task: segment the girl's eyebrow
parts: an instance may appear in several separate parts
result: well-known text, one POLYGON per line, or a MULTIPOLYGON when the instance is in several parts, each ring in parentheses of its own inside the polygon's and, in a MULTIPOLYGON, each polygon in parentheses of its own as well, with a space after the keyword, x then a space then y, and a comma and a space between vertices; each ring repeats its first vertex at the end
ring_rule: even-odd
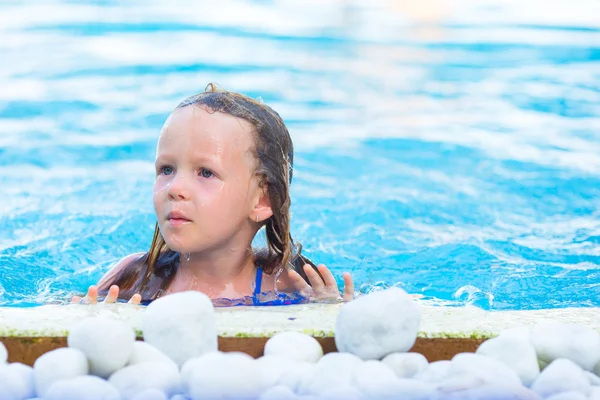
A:
MULTIPOLYGON (((192 161, 196 163, 206 163, 212 166, 219 167, 222 165, 221 159, 217 155, 212 156, 192 154, 192 161)), ((155 164, 159 163, 161 164, 167 162, 173 162, 177 158, 175 153, 162 153, 156 156, 155 164)))

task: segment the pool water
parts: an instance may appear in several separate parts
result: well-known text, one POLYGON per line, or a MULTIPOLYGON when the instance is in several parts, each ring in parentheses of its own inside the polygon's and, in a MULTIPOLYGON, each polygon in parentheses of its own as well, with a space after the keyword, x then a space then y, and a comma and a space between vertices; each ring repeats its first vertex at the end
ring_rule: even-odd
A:
POLYGON ((600 22, 600 3, 594 0, 562 1, 471 0, 383 1, 272 1, 172 2, 118 0, 85 2, 59 1, 2 2, 0 11, 0 305, 31 306, 65 299, 70 291, 83 291, 98 280, 112 263, 127 254, 148 249, 155 224, 151 199, 156 138, 166 117, 181 99, 202 90, 209 81, 263 100, 283 115, 295 141, 296 157, 293 187, 293 234, 313 261, 326 263, 341 280, 342 271, 351 271, 362 293, 397 285, 437 305, 473 304, 490 310, 600 306, 600 22))

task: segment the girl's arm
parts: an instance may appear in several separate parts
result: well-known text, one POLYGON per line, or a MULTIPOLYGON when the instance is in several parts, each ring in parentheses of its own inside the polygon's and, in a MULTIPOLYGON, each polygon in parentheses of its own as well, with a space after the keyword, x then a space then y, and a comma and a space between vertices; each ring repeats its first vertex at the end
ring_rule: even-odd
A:
POLYGON ((291 288, 305 297, 322 299, 329 298, 340 298, 348 302, 354 298, 354 286, 353 281, 349 272, 343 273, 344 285, 344 293, 341 295, 334 277, 330 270, 323 263, 317 266, 318 273, 310 264, 305 264, 302 269, 308 278, 308 283, 299 273, 292 269, 287 270, 291 288))
MULTIPOLYGON (((93 285, 88 288, 87 294, 83 299, 79 296, 73 296, 71 303, 80 303, 82 299, 87 304, 96 304, 98 296, 98 286, 111 281, 128 265, 136 259, 144 255, 146 253, 134 253, 123 258, 102 277, 97 285, 93 285)), ((104 303, 113 303, 117 300, 119 292, 119 287, 113 284, 110 288, 104 300, 104 303)), ((141 300, 141 295, 135 294, 128 302, 134 304, 139 304, 141 300)))

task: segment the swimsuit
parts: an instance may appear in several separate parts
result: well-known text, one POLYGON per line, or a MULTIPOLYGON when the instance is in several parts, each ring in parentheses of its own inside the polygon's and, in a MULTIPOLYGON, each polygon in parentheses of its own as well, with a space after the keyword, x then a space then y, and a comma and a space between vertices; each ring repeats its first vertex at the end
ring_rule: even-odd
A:
POLYGON ((263 272, 262 268, 259 262, 259 267, 258 265, 256 275, 255 282, 255 286, 253 294, 254 297, 261 293, 262 277, 263 272))

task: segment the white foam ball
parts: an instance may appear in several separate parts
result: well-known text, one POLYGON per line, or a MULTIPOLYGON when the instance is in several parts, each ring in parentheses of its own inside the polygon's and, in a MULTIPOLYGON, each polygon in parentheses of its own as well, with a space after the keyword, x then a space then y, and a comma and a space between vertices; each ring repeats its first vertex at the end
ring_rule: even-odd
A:
POLYGON ((427 383, 437 383, 442 381, 447 378, 450 370, 451 361, 445 360, 440 360, 442 361, 433 362, 428 365, 424 370, 417 374, 414 378, 417 380, 427 383))
POLYGON ((277 385, 283 374, 290 370, 294 370, 300 362, 279 356, 273 355, 265 355, 255 360, 256 368, 260 371, 263 378, 263 384, 266 389, 277 385))
POLYGON ((177 368, 163 362, 146 362, 128 366, 114 373, 108 380, 119 392, 123 399, 130 400, 140 393, 150 389, 157 389, 170 396, 181 393, 181 384, 179 372, 177 368))
POLYGON ((521 386, 521 381, 517 374, 505 364, 493 358, 473 353, 461 353, 454 356, 451 362, 448 374, 449 377, 465 376, 475 377, 483 383, 493 383, 497 382, 509 386, 521 386))
POLYGON ((492 358, 503 363, 516 373, 519 377, 523 385, 530 386, 539 375, 540 371, 537 355, 535 349, 528 338, 514 335, 500 335, 499 337, 493 338, 486 341, 479 346, 475 353, 492 358))
POLYGON ((8 362, 8 352, 5 346, 1 341, 0 344, 0 364, 4 364, 8 362))
POLYGON ((314 337, 298 332, 283 332, 275 335, 266 342, 264 350, 264 355, 275 355, 297 361, 316 362, 323 356, 323 351, 322 347, 314 337))
POLYGON ((570 360, 566 359, 557 359, 550 364, 543 370, 538 378, 532 385, 531 389, 543 397, 547 397, 564 392, 571 391, 577 391, 587 395, 591 390, 591 385, 582 368, 570 360))
POLYGON ((435 389, 430 385, 423 382, 412 379, 403 379, 397 378, 394 380, 388 381, 378 389, 376 397, 371 397, 365 396, 366 399, 376 398, 378 400, 394 400, 398 399, 415 400, 431 400, 435 394, 435 389))
POLYGON ((448 400, 529 400, 542 400, 539 396, 532 391, 522 386, 507 386, 500 383, 494 383, 470 388, 465 390, 460 390, 439 396, 439 399, 448 400))
POLYGON ((563 392, 546 398, 546 400, 588 400, 588 397, 579 392, 575 391, 571 391, 567 392, 563 392))
POLYGON ((182 384, 184 389, 184 393, 186 393, 186 389, 189 384, 190 377, 193 370, 198 369, 209 369, 212 364, 216 362, 219 362, 220 358, 224 356, 224 352, 216 351, 214 352, 207 353, 200 356, 188 359, 182 366, 180 370, 180 376, 182 384))
POLYGON ((121 321, 104 317, 95 317, 85 319, 71 329, 68 336, 68 346, 82 351, 86 356, 88 360, 91 374, 104 378, 126 365, 133 350, 133 344, 135 341, 135 333, 131 327, 125 323, 121 321))
POLYGON ((128 361, 128 365, 133 365, 145 362, 162 362, 172 366, 178 369, 178 365, 172 360, 167 356, 159 350, 153 346, 145 342, 141 341, 135 341, 133 345, 133 350, 130 357, 128 361))
POLYGON ((416 353, 392 353, 383 358, 382 362, 390 368, 398 378, 412 378, 426 369, 428 365, 428 361, 422 354, 416 353))
POLYGON ((166 394, 162 391, 158 389, 152 388, 148 389, 147 389, 140 392, 131 399, 134 400, 167 400, 168 398, 166 394))
POLYGON ((588 371, 586 371, 583 373, 587 376, 589 381, 592 386, 599 386, 600 388, 600 377, 588 371))
POLYGON ((437 390, 443 393, 455 393, 462 392, 466 390, 480 386, 485 383, 480 377, 466 374, 461 375, 450 376, 440 382, 437 382, 436 385, 437 390))
POLYGON ((82 351, 75 348, 59 348, 41 355, 34 363, 33 371, 36 391, 38 395, 43 396, 51 385, 55 382, 62 379, 68 379, 86 375, 89 373, 88 360, 82 351))
POLYGON ((379 361, 369 360, 358 365, 354 370, 352 380, 353 387, 355 387, 368 398, 377 398, 385 394, 389 388, 393 388, 398 379, 392 370, 386 365, 379 361))
POLYGON ((213 399, 213 398, 224 399, 234 399, 238 400, 247 399, 255 399, 263 392, 263 383, 261 373, 255 367, 254 360, 245 356, 238 354, 229 354, 225 353, 222 357, 215 359, 215 362, 208 368, 199 368, 198 365, 192 369, 188 383, 188 392, 190 397, 194 400, 213 399))
POLYGON ((182 394, 177 394, 173 396, 168 400, 191 400, 190 398, 182 394))
POLYGON ((600 360, 600 334, 590 327, 573 324, 567 324, 555 322, 541 322, 532 329, 531 335, 531 339, 539 359, 545 363, 549 363, 557 359, 562 358, 568 359, 579 365, 585 370, 591 371, 600 360))
POLYGON ((296 363, 293 367, 282 372, 277 382, 278 385, 282 385, 286 386, 292 390, 293 392, 297 392, 303 380, 309 378, 305 378, 316 368, 316 364, 312 363, 304 362, 299 362, 301 363, 296 363))
POLYGON ((415 343, 420 321, 420 311, 410 295, 397 287, 365 295, 343 305, 337 317, 335 331, 335 342, 339 351, 352 353, 364 359, 379 359, 391 353, 408 351, 415 343))
POLYGON ((334 388, 327 390, 321 394, 318 398, 321 400, 361 400, 362 398, 361 392, 357 389, 353 387, 349 386, 343 386, 334 388))
POLYGON ((152 302, 147 308, 143 318, 143 329, 144 341, 155 347, 181 366, 189 359, 211 352, 217 351, 217 331, 213 305, 210 299, 204 294, 197 291, 187 291, 168 295, 152 302))
POLYGON ((81 376, 67 380, 60 380, 51 385, 43 397, 44 400, 122 400, 117 390, 105 380, 95 376, 81 376))
POLYGON ((295 400, 298 398, 293 391, 289 387, 282 385, 278 385, 269 388, 264 392, 260 395, 259 400, 295 400))
POLYGON ((31 398, 35 396, 35 391, 33 377, 33 372, 32 368, 20 363, 12 363, 8 364, 0 364, 0 399, 5 400, 22 400, 31 398))
POLYGON ((298 386, 297 391, 299 395, 317 395, 330 388, 341 386, 347 386, 351 385, 355 370, 364 362, 361 359, 350 353, 328 353, 319 360, 315 366, 315 368, 308 371, 304 375, 298 386))

